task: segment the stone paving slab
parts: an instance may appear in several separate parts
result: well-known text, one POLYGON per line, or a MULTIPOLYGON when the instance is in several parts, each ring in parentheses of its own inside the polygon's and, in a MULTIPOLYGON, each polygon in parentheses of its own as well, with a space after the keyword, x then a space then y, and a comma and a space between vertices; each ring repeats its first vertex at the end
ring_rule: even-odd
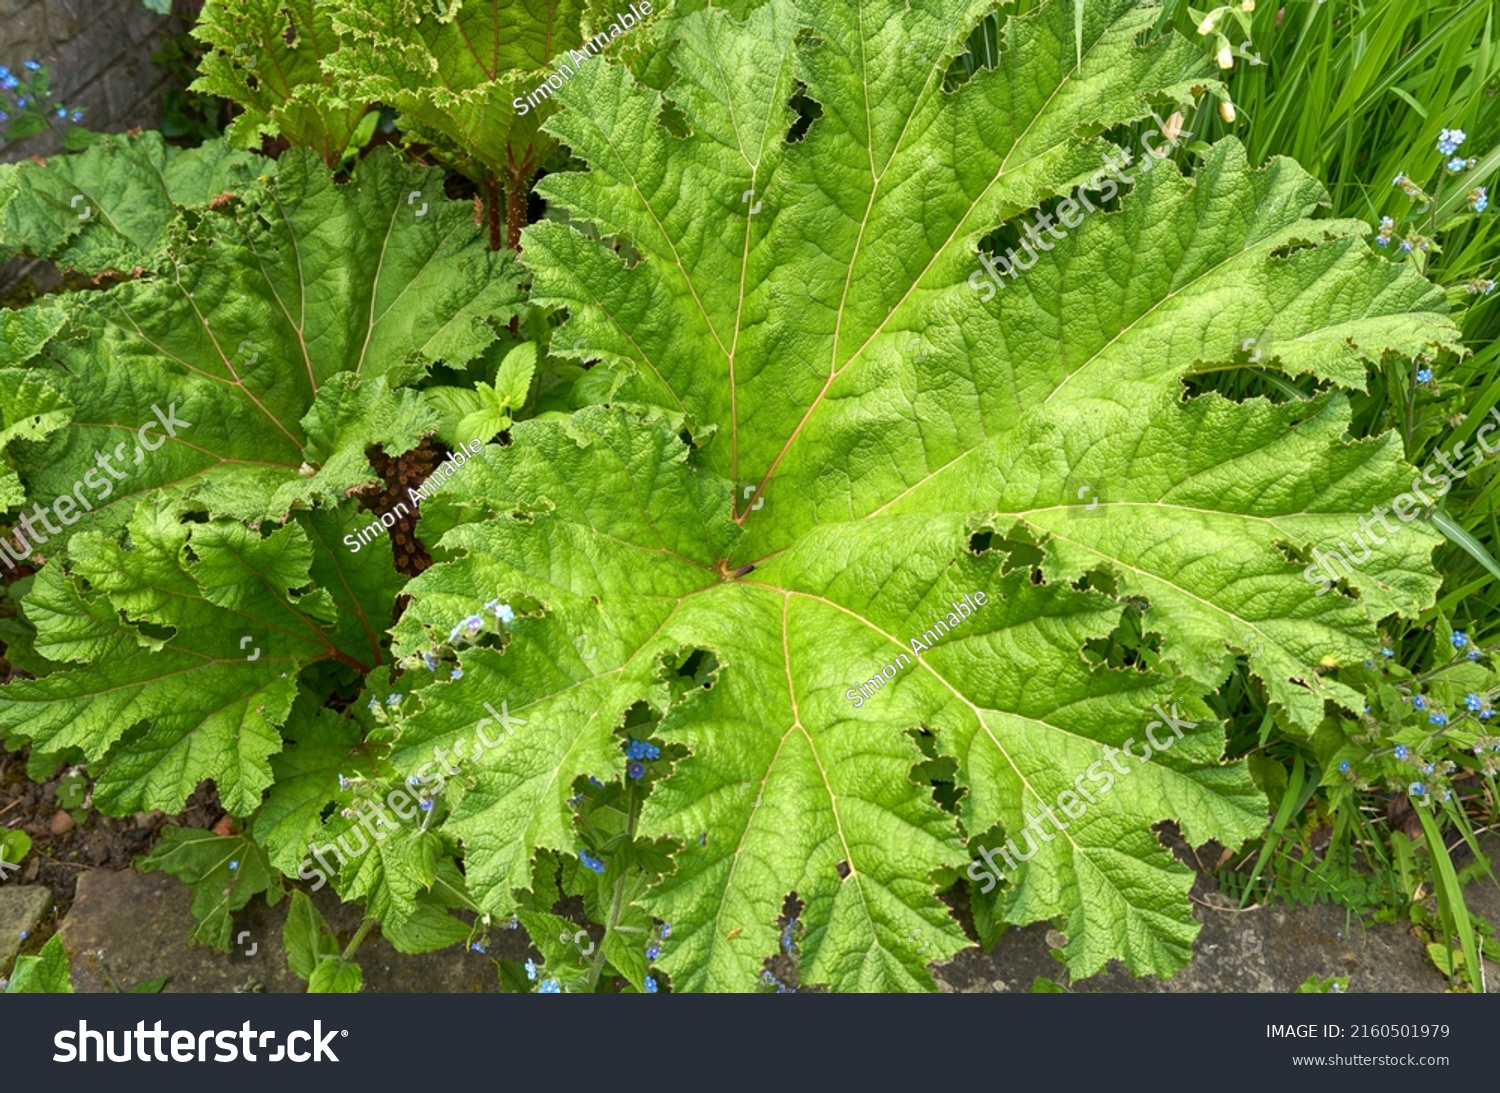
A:
POLYGON ((943 990, 961 993, 1029 991, 1035 977, 1045 977, 1079 992, 1140 993, 1291 993, 1310 976, 1348 975, 1350 992, 1440 993, 1447 988, 1447 979, 1428 962, 1421 941, 1402 925, 1385 922, 1362 927, 1345 909, 1328 903, 1305 907, 1272 906, 1241 911, 1231 905, 1218 909, 1213 888, 1200 883, 1195 890, 1194 915, 1203 926, 1194 944, 1192 961, 1172 979, 1135 978, 1117 962, 1089 979, 1070 983, 1065 968, 1049 951, 1065 941, 1044 923, 1012 930, 1003 935, 989 954, 969 950, 935 972, 943 990))
MULTIPOLYGON (((164 975, 171 976, 164 991, 222 993, 245 990, 251 981, 267 992, 303 992, 306 985, 288 969, 282 935, 290 900, 284 899, 272 909, 259 896, 234 918, 234 936, 247 935, 228 955, 186 941, 194 922, 190 910, 191 890, 170 875, 129 872, 93 871, 80 876, 75 901, 60 929, 71 961, 74 991, 96 993, 112 991, 99 960, 85 954, 103 949, 102 962, 122 990, 164 975)), ((466 950, 451 949, 415 957, 398 953, 383 939, 372 933, 362 944, 355 960, 362 967, 366 992, 463 993, 498 990, 497 975, 489 958, 466 950)), ((328 888, 310 897, 341 941, 347 943, 361 921, 358 909, 339 904, 328 888)), ((521 932, 491 931, 491 956, 524 961, 527 946, 521 932)))
POLYGON ((39 885, 21 886, 7 883, 0 886, 0 976, 8 976, 16 956, 21 952, 26 940, 22 935, 34 933, 52 906, 51 890, 39 885))
MULTIPOLYGON (((1202 924, 1191 963, 1170 980, 1136 979, 1116 963, 1090 979, 1069 983, 1065 968, 1049 952, 1063 941, 1046 923, 1007 932, 988 955, 973 949, 934 969, 941 991, 958 993, 1027 992, 1037 976, 1066 984, 1074 991, 1153 993, 1291 993, 1310 976, 1347 975, 1351 992, 1431 993, 1445 991, 1448 982, 1427 960, 1420 940, 1401 924, 1360 925, 1342 908, 1328 904, 1305 907, 1265 907, 1242 911, 1222 903, 1206 883, 1195 888, 1194 914, 1202 924)), ((235 917, 235 933, 247 936, 229 955, 186 943, 192 924, 189 888, 165 874, 95 871, 80 876, 76 900, 60 930, 73 963, 74 990, 97 993, 111 989, 98 960, 85 954, 102 948, 104 963, 122 989, 168 974, 168 992, 233 992, 253 982, 268 992, 302 992, 305 984, 288 970, 281 938, 289 900, 269 909, 259 897, 235 917)), ((358 957, 369 992, 446 993, 490 992, 498 989, 493 964, 483 955, 454 948, 420 956, 402 956, 374 933, 362 944, 358 957)), ((359 909, 341 905, 327 888, 311 898, 344 943, 359 925, 359 909)), ((1500 886, 1486 879, 1471 884, 1468 894, 1473 909, 1500 924, 1500 886)), ((497 929, 490 934, 491 956, 524 961, 525 935, 497 929)), ((1487 969, 1491 989, 1500 989, 1500 968, 1487 969)), ((7 930, 4 899, 10 893, 0 892, 0 927, 7 930)), ((31 927, 46 913, 44 904, 34 914, 31 927)), ((1500 838, 1486 849, 1500 852, 1500 838)), ((8 940, 0 937, 0 958, 8 940)))

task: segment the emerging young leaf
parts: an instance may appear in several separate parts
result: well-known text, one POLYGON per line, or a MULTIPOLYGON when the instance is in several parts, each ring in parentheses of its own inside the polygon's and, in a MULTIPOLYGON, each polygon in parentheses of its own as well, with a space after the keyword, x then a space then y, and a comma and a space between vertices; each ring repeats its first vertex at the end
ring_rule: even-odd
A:
POLYGON ((265 136, 284 136, 292 145, 314 149, 329 167, 337 167, 368 109, 364 99, 345 99, 322 64, 343 44, 334 27, 328 4, 315 0, 207 0, 192 34, 212 48, 200 63, 202 74, 189 89, 221 96, 243 107, 225 134, 237 147, 256 148, 265 136))
POLYGON ((339 958, 340 950, 336 938, 305 892, 295 888, 291 894, 287 920, 283 930, 283 941, 287 954, 289 968, 303 980, 310 980, 322 960, 339 958))
POLYGON ((38 993, 73 993, 70 975, 70 966, 60 934, 54 934, 45 944, 37 956, 22 956, 17 959, 6 987, 5 994, 38 993))
POLYGON ((676 840, 676 866, 641 903, 674 928, 661 962, 677 988, 753 990, 789 893, 802 900, 801 978, 846 990, 930 989, 928 965, 967 943, 934 889, 1008 838, 1018 859, 1000 882, 998 910, 1010 923, 1057 922, 1077 977, 1119 956, 1137 973, 1170 973, 1190 956, 1189 874, 1158 841, 1152 826, 1170 819, 1189 841, 1235 844, 1263 828, 1264 802, 1241 765, 1223 765, 1223 732, 1202 701, 1243 653, 1285 721, 1310 732, 1326 703, 1354 697, 1321 681, 1320 666, 1368 655, 1379 614, 1429 602, 1437 583, 1417 534, 1394 543, 1341 594, 1321 597, 1301 573, 1309 550, 1411 480, 1392 438, 1346 443, 1348 404, 1339 392, 1285 405, 1183 397, 1183 376, 1227 364, 1246 338, 1271 330, 1280 368, 1358 387, 1368 363, 1457 344, 1437 289, 1369 252, 1353 223, 1311 220, 1322 190, 1288 160, 1253 171, 1235 141, 1215 145, 1187 179, 1167 160, 1142 159, 1115 211, 1090 211, 1017 254, 1025 272, 984 296, 974 290, 978 240, 1092 178, 1094 203, 1113 134, 1205 81, 1200 51, 1174 36, 1150 37, 1157 9, 1125 0, 1077 5, 1058 1, 1004 23, 999 65, 945 91, 948 64, 989 4, 925 0, 772 0, 740 23, 712 8, 679 20, 670 97, 689 135, 663 128, 663 98, 614 65, 589 65, 559 93, 565 108, 550 124, 589 171, 548 176, 541 191, 591 232, 554 218, 527 229, 523 249, 538 303, 570 309, 561 337, 582 337, 624 380, 613 405, 516 425, 510 448, 490 448, 435 505, 447 558, 417 579, 397 637, 413 653, 494 596, 519 606, 504 648, 466 651, 460 684, 421 690, 422 713, 406 722, 394 761, 406 771, 472 733, 485 701, 525 721, 450 782, 450 830, 464 842, 469 887, 486 910, 507 914, 538 846, 577 852, 568 798, 580 777, 620 773, 619 725, 635 702, 660 711, 659 738, 689 750, 647 799, 638 834, 676 840), (1092 649, 1118 630, 1126 611, 1140 611, 1171 674, 1100 664, 1092 649), (922 777, 916 731, 957 768, 958 814, 945 812, 922 777), (675 670, 694 649, 710 653, 717 671, 684 696, 675 670), (806 133, 789 139, 798 85, 819 108, 806 133), (597 238, 624 239, 638 258, 628 265, 597 238))
MULTIPOLYGON (((609 0, 332 0, 333 21, 346 43, 327 63, 344 95, 381 101, 396 108, 408 136, 432 147, 444 161, 486 188, 492 245, 498 248, 499 190, 503 182, 510 198, 506 216, 515 221, 525 215, 524 184, 556 146, 539 127, 552 110, 550 86, 534 105, 525 97, 554 73, 554 64, 588 67, 578 57, 593 58, 620 30, 611 26, 609 0)), ((521 224, 514 223, 510 243, 513 247, 521 224)))

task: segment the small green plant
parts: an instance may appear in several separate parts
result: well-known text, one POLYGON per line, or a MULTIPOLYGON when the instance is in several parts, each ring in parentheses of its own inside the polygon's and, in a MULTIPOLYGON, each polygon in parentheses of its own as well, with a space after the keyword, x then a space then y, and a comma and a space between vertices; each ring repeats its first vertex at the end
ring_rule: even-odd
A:
POLYGON ((60 935, 54 934, 35 956, 19 956, 4 989, 5 994, 48 993, 73 993, 70 975, 70 966, 60 935))

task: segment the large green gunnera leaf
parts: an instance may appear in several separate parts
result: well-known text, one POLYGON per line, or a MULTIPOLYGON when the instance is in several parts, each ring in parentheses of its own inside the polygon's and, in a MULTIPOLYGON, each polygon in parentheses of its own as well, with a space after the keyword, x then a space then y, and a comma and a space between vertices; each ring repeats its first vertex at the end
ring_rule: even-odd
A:
POLYGON ((1027 272, 985 296, 969 286, 980 239, 1089 181, 1126 126, 1183 103, 1205 78, 1195 46, 1150 33, 1157 11, 1123 0, 1083 5, 1080 47, 1070 2, 1005 22, 998 66, 945 91, 948 66, 988 3, 791 0, 763 5, 741 23, 713 9, 677 21, 669 95, 688 135, 662 127, 663 99, 616 65, 590 65, 563 89, 552 128, 589 170, 548 176, 540 188, 561 216, 528 228, 522 248, 539 303, 568 308, 569 326, 618 376, 614 404, 515 426, 512 446, 487 449, 428 515, 451 526, 397 633, 410 651, 495 597, 517 605, 504 647, 466 650, 462 681, 423 689, 393 759, 404 772, 473 738, 486 703, 525 722, 451 780, 449 830, 463 842, 469 891, 487 911, 509 913, 538 847, 578 850, 568 799, 581 777, 621 775, 618 728, 637 702, 656 708, 660 738, 686 749, 645 803, 639 833, 677 842, 676 866, 640 902, 674 929, 661 963, 678 989, 753 990, 789 894, 802 901, 801 979, 845 990, 930 989, 928 965, 967 944, 937 892, 1007 838, 1030 848, 996 889, 995 910, 1008 923, 1056 922, 1076 976, 1119 956, 1137 973, 1170 973, 1191 953, 1190 875, 1159 842, 1152 826, 1171 820, 1189 841, 1235 844, 1264 827, 1264 802, 1241 765, 1223 763, 1223 730, 1202 701, 1243 655, 1287 726, 1311 731, 1326 704, 1353 701, 1319 672, 1369 653, 1379 615, 1429 603, 1437 585, 1422 534, 1399 536, 1332 595, 1303 579, 1309 552, 1412 481, 1393 437, 1350 442, 1345 394, 1383 354, 1432 354, 1457 341, 1437 288, 1369 250, 1356 223, 1314 219, 1322 189, 1289 160, 1254 168, 1233 140, 1211 147, 1187 178, 1169 161, 1144 160, 1120 199, 1041 239, 1027 272), (1184 377, 1232 364, 1246 338, 1270 332, 1275 350, 1262 364, 1320 379, 1324 393, 1283 405, 1184 394, 1184 377), (1159 670, 1112 666, 1095 653, 1133 611, 1160 643, 1159 670), (952 765, 961 795, 950 812, 915 769, 929 753, 952 765), (1127 749, 1124 769, 1050 831, 1035 818, 1080 794, 1127 749), (716 665, 702 688, 677 689, 673 670, 698 649, 716 665), (804 134, 788 105, 800 88, 818 107, 804 134), (628 241, 631 264, 598 239, 628 241))
MULTIPOLYGON (((519 271, 510 255, 489 252, 467 204, 443 199, 440 171, 403 165, 388 149, 375 152, 342 184, 306 149, 284 154, 276 177, 220 209, 178 223, 173 240, 149 275, 109 289, 64 297, 65 321, 40 352, 28 342, 31 367, 72 404, 72 426, 38 443, 18 439, 9 445, 31 498, 45 508, 68 493, 92 498, 92 527, 119 527, 142 495, 158 488, 194 497, 215 514, 258 519, 318 498, 341 499, 345 491, 373 477, 364 452, 373 443, 394 454, 410 448, 440 420, 407 384, 438 360, 459 366, 483 352, 519 305, 519 271)), ((0 347, 0 361, 21 354, 0 347)))

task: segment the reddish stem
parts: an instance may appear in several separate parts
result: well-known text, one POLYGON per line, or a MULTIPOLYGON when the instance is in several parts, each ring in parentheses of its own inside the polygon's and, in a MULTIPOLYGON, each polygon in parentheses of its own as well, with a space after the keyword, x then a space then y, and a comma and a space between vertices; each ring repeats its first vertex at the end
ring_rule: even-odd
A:
POLYGON ((489 247, 493 251, 500 249, 500 230, 499 187, 497 179, 492 174, 486 181, 486 209, 489 231, 489 247))
POLYGON ((508 180, 506 188, 507 245, 519 253, 521 233, 527 223, 527 199, 525 179, 513 177, 508 180))

